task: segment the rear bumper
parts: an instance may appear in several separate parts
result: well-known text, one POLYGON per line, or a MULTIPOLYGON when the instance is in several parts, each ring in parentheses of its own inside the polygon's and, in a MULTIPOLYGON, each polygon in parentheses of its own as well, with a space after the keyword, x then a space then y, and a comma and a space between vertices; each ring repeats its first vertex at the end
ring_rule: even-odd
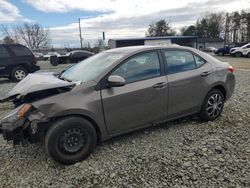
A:
POLYGON ((29 70, 31 72, 35 72, 39 70, 40 70, 40 66, 36 65, 34 65, 30 67, 29 70))
POLYGON ((234 91, 235 85, 235 77, 233 73, 229 73, 231 74, 228 74, 226 84, 227 93, 225 101, 226 100, 228 100, 232 95, 234 91))

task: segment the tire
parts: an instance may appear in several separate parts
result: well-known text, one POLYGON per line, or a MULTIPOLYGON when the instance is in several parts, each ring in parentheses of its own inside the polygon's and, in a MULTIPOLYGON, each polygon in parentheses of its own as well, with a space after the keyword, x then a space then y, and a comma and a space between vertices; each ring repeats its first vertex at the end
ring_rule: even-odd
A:
POLYGON ((247 57, 250 58, 250 53, 249 54, 248 52, 247 57))
POLYGON ((28 75, 28 73, 27 69, 26 69, 23 67, 16 67, 14 68, 13 68, 9 77, 10 77, 12 81, 17 82, 19 82, 20 81, 28 75))
POLYGON ((209 121, 215 120, 215 119, 219 117, 223 110, 224 105, 224 101, 225 99, 223 94, 220 90, 216 89, 211 89, 213 90, 209 91, 203 103, 201 110, 199 114, 199 116, 202 120, 209 121))
POLYGON ((241 57, 242 55, 242 53, 240 52, 236 52, 235 55, 235 57, 241 57))
POLYGON ((224 56, 224 53, 223 52, 219 52, 218 56, 224 56))
POLYGON ((78 117, 66 117, 54 123, 52 127, 50 127, 46 134, 45 139, 45 144, 46 150, 49 156, 57 162, 67 165, 82 161, 90 155, 95 147, 97 142, 97 135, 95 129, 91 123, 85 119, 78 117))

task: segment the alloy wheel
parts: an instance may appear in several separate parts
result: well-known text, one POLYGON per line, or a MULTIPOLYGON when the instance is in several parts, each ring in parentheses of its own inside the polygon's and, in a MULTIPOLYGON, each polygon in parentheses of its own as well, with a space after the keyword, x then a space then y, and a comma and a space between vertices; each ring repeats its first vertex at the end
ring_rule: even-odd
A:
POLYGON ((213 96, 212 94, 208 100, 207 104, 206 109, 208 116, 212 117, 210 118, 214 118, 216 117, 221 113, 223 106, 223 100, 222 96, 221 96, 218 94, 213 94, 213 96))
POLYGON ((21 80, 25 78, 26 76, 26 72, 24 70, 20 69, 18 69, 17 71, 16 69, 14 76, 15 74, 15 78, 18 80, 21 80))

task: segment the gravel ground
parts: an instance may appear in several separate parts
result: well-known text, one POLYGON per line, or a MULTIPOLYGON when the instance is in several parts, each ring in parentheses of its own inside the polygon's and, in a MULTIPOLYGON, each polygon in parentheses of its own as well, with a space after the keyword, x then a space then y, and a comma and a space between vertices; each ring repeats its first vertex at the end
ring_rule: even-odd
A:
MULTIPOLYGON (((59 165, 49 158, 45 152, 44 146, 39 144, 26 147, 18 146, 13 147, 12 145, 7 143, 0 137, 0 187, 117 187, 214 187, 250 187, 250 83, 250 71, 237 70, 235 74, 237 80, 234 96, 226 103, 222 116, 215 121, 211 122, 201 122, 197 117, 189 117, 167 123, 118 137, 112 141, 108 141, 98 146, 92 155, 84 161, 71 166, 67 166, 59 165)), ((3 79, 0 82, 1 86, 0 95, 6 92, 15 85, 3 79)), ((0 117, 3 117, 11 108, 10 103, 0 104, 0 117)), ((47 70, 52 68, 43 62, 42 67, 47 70)), ((53 70, 58 71, 64 67, 57 67, 53 70)))
POLYGON ((250 58, 244 57, 234 57, 229 55, 221 56, 216 55, 212 53, 208 53, 221 61, 228 62, 233 66, 238 69, 250 69, 250 58))

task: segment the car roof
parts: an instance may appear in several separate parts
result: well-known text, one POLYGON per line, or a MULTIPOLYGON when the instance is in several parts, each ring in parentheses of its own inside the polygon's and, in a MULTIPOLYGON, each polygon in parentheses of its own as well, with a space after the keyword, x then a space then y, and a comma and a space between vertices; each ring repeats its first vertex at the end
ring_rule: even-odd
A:
POLYGON ((149 50, 153 50, 169 48, 178 49, 185 49, 192 50, 195 48, 181 46, 177 45, 158 45, 154 46, 140 45, 141 46, 136 46, 122 47, 111 49, 106 51, 106 52, 123 53, 128 54, 132 53, 141 52, 149 50))
POLYGON ((0 44, 0 46, 20 46, 27 47, 21 44, 0 44))

